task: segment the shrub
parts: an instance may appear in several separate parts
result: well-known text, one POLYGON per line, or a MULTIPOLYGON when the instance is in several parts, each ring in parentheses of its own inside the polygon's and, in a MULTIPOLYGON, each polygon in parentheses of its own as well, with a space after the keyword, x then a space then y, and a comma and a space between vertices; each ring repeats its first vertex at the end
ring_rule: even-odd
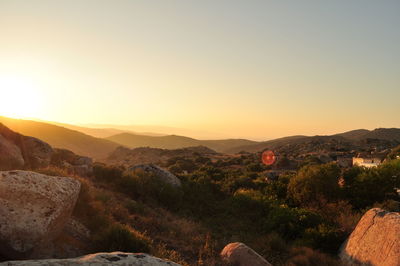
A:
POLYGON ((133 174, 124 175, 123 177, 119 179, 118 186, 119 190, 134 199, 139 199, 144 202, 161 205, 170 209, 177 209, 182 199, 183 193, 180 189, 162 181, 158 177, 151 174, 146 173, 142 171, 138 171, 133 174))
POLYGON ((93 167, 93 174, 95 178, 101 181, 106 182, 115 182, 122 178, 124 168, 123 170, 121 167, 108 166, 104 164, 98 163, 96 163, 93 167))
POLYGON ((316 228, 310 228, 306 230, 302 240, 299 241, 306 245, 311 247, 320 249, 324 251, 332 254, 336 254, 340 246, 346 238, 346 234, 332 226, 329 226, 325 224, 321 224, 316 228))
POLYGON ((97 236, 95 240, 95 244, 97 251, 111 252, 112 251, 135 252, 149 252, 149 246, 147 242, 141 239, 135 235, 126 227, 118 224, 114 224, 104 231, 97 236))
POLYGON ((290 179, 288 187, 288 192, 290 196, 294 201, 296 203, 302 206, 316 206, 322 209, 321 203, 321 199, 326 199, 327 201, 331 201, 337 198, 339 194, 339 190, 338 179, 340 174, 340 170, 336 164, 326 164, 324 165, 309 165, 300 169, 297 175, 290 179))
POLYGON ((298 248, 293 248, 291 252, 291 257, 286 261, 285 265, 288 266, 313 266, 317 265, 332 266, 336 266, 341 264, 338 261, 327 255, 311 249, 310 248, 302 247, 296 247, 298 248))

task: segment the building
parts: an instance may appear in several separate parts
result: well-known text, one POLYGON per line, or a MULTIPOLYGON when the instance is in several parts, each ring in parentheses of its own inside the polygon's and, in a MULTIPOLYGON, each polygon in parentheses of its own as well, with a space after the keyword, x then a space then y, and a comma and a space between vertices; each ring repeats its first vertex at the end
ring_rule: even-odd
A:
POLYGON ((359 154, 355 157, 353 157, 353 166, 360 166, 369 168, 372 167, 376 167, 382 163, 385 157, 381 155, 367 154, 359 154))

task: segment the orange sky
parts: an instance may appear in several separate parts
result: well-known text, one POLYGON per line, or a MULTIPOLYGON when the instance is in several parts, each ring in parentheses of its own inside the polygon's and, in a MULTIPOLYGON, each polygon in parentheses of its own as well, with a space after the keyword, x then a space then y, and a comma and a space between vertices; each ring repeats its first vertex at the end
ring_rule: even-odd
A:
POLYGON ((400 86, 400 34, 398 30, 400 3, 395 1, 337 1, 330 3, 311 1, 173 1, 33 1, 3 0, 0 4, 0 86, 2 98, 0 115, 25 118, 29 117, 69 123, 125 124, 169 126, 209 132, 210 137, 240 137, 264 139, 297 134, 328 134, 359 128, 400 127, 399 110, 400 86))

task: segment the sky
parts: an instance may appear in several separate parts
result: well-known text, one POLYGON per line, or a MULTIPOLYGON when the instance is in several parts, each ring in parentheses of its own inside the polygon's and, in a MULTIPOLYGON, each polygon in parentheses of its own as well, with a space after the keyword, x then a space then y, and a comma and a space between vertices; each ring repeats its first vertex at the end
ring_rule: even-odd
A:
POLYGON ((31 118, 75 124, 151 125, 182 128, 210 133, 207 137, 228 137, 258 139, 268 139, 291 135, 331 134, 359 128, 400 127, 400 0, 342 0, 330 1, 308 0, 253 0, 249 1, 227 0, 145 0, 141 1, 109 0, 0 0, 0 115, 22 118, 31 118))

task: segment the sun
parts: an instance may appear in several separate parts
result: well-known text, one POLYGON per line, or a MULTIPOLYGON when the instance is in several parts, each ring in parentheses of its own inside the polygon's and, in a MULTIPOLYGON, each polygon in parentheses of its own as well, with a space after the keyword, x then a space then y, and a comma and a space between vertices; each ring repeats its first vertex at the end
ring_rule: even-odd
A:
POLYGON ((0 103, 0 116, 5 116, 15 118, 32 118, 38 115, 42 106, 40 94, 38 89, 33 81, 26 77, 13 75, 3 76, 0 73, 0 90, 1 94, 0 103))

